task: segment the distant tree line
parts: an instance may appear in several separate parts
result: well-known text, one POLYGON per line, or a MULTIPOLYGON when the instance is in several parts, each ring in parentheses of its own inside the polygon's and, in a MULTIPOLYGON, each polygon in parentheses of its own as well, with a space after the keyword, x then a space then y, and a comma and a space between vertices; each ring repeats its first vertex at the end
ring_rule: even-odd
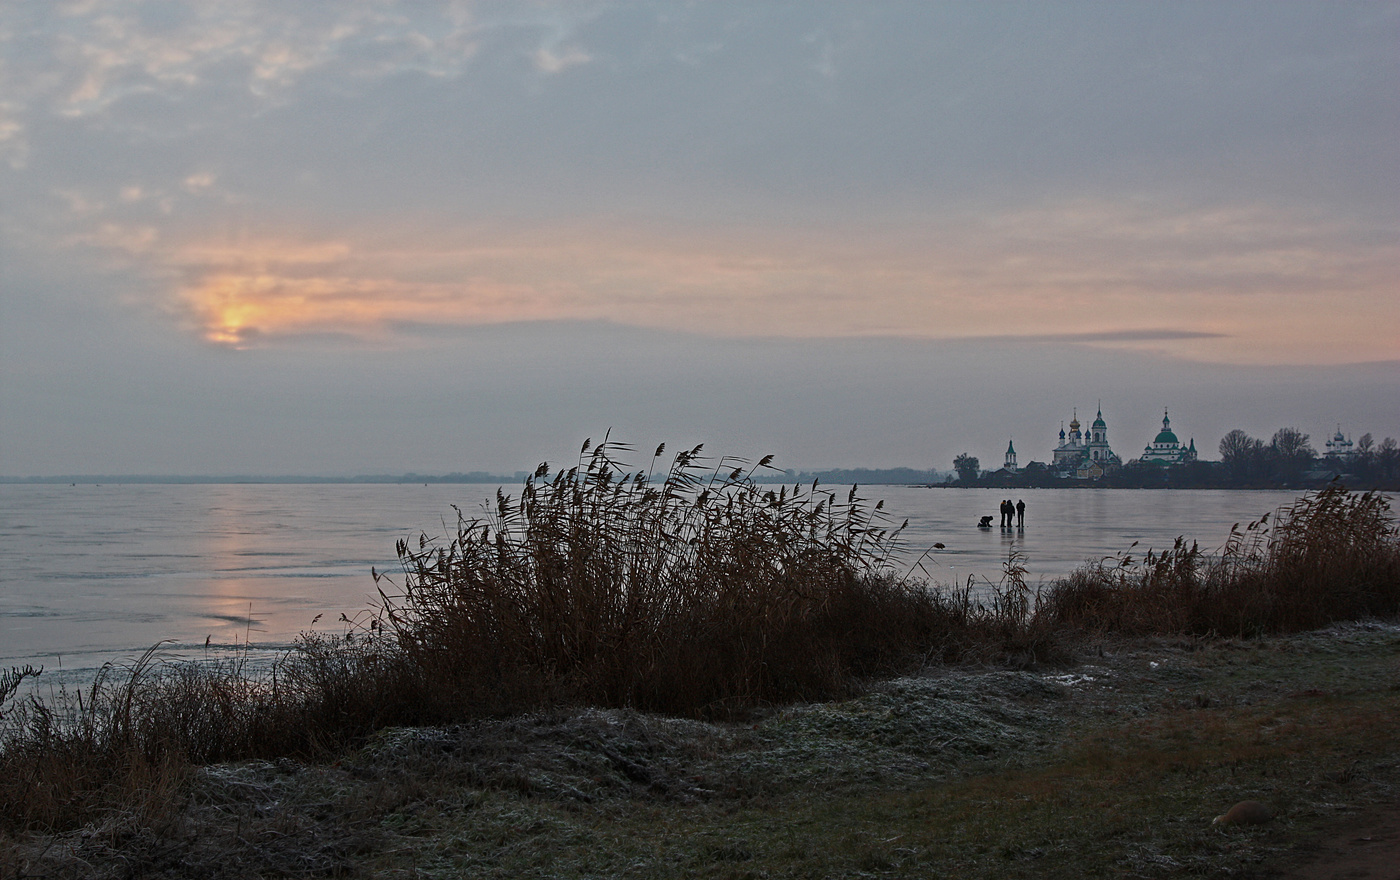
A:
POLYGON ((1311 445, 1309 435, 1292 427, 1279 429, 1267 443, 1237 428, 1227 433, 1219 443, 1220 461, 1194 461, 1171 465, 1132 460, 1094 480, 1067 478, 1043 463, 1033 461, 1017 472, 995 471, 982 474, 977 457, 962 453, 953 460, 957 486, 1048 488, 1075 486, 1095 486, 1113 488, 1293 488, 1323 485, 1338 476, 1352 488, 1400 490, 1400 444, 1390 436, 1377 443, 1369 432, 1357 440, 1351 456, 1321 455, 1311 445))
POLYGON ((1232 430, 1223 437, 1219 445, 1221 476, 1228 485, 1247 487, 1300 483, 1306 475, 1320 469, 1354 477, 1360 487, 1390 487, 1400 480, 1400 446, 1394 438, 1387 437, 1378 444, 1368 432, 1356 442, 1353 455, 1346 458, 1331 456, 1320 457, 1309 442, 1309 436, 1295 428, 1283 428, 1276 432, 1267 444, 1239 429, 1232 430))

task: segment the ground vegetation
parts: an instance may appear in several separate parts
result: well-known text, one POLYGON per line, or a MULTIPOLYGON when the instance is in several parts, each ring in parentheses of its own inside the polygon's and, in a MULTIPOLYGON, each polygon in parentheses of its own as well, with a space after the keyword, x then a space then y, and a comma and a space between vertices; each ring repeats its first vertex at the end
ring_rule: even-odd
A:
MULTIPOLYGON (((255 839, 243 876, 333 873, 385 858, 385 842, 415 833, 462 835, 463 859, 492 858, 502 873, 543 867, 501 850, 512 833, 525 842, 560 834, 591 853, 622 805, 639 836, 574 875, 617 872, 620 859, 652 864, 679 834, 715 876, 738 876, 788 835, 792 868, 835 802, 869 811, 860 829, 927 814, 961 827, 969 842, 991 831, 976 815, 978 783, 967 781, 956 815, 940 813, 946 780, 986 773, 1040 792, 1024 806, 1038 828, 1057 821, 1052 779, 1090 771, 1083 732, 1058 713, 1056 678, 1127 638, 1205 645, 1224 639, 1270 639, 1350 620, 1391 619, 1400 611, 1400 542, 1386 497, 1332 485, 1239 530, 1218 554, 1186 544, 1088 565, 1059 583, 1033 591, 1015 554, 997 584, 934 585, 894 553, 899 529, 853 488, 836 494, 818 486, 763 487, 753 477, 769 463, 705 458, 699 446, 635 471, 620 463, 629 448, 606 440, 561 473, 541 465, 515 498, 500 492, 492 514, 399 545, 402 574, 380 581, 382 602, 338 636, 308 635, 272 668, 256 672, 240 662, 166 664, 156 648, 126 667, 109 667, 82 693, 20 696, 34 670, 12 670, 0 683, 0 830, 13 857, 0 868, 18 877, 45 863, 44 846, 96 837, 90 859, 141 864, 145 876, 184 876, 255 839), (535 758, 503 739, 593 743, 587 756, 535 758), (645 807, 652 802, 695 804, 703 841, 645 807), (766 804, 783 804, 813 824, 779 833, 766 804), (418 768, 402 786, 385 768, 400 760, 418 768), (582 826, 566 815, 583 805, 594 811, 582 826), (1044 764, 1048 748, 1071 756, 1044 764), (318 847, 286 843, 312 836, 318 847)), ((867 843, 854 827, 823 870, 898 873, 930 859, 979 859, 985 852, 943 849, 929 837, 902 856, 867 843)), ((1012 866, 1058 852, 1054 830, 1003 844, 1012 866)), ((1161 769, 1138 756, 1121 772, 1133 786, 1161 769)), ((1202 742, 1187 766, 1216 767, 1222 756, 1202 742)), ((1083 782, 1072 809, 1086 810, 1100 782, 1083 782)), ((1257 721, 1211 715, 1224 731, 1257 721)), ((1134 795, 1126 800, 1160 812, 1169 805, 1134 795)), ((1286 709, 1321 718, 1321 702, 1286 709)))

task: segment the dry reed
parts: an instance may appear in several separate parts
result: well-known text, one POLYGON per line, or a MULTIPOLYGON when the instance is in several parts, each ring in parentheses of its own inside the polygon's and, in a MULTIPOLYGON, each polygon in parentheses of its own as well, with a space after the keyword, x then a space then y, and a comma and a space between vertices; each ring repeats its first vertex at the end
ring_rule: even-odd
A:
POLYGON ((897 577, 889 564, 898 530, 885 522, 881 504, 870 506, 852 490, 843 499, 817 485, 766 489, 752 480, 755 467, 729 458, 707 463, 698 447, 678 453, 664 473, 653 470, 665 449, 658 448, 647 471, 628 472, 615 458, 627 449, 608 441, 582 451, 578 466, 553 475, 544 465, 527 481, 518 499, 499 494, 495 508, 485 519, 459 519, 455 537, 442 546, 423 538, 416 549, 399 542, 405 577, 402 593, 386 598, 377 622, 437 705, 458 704, 499 711, 558 701, 632 707, 685 715, 714 715, 759 704, 828 697, 847 691, 854 677, 893 670, 915 659, 937 623, 933 602, 918 585, 897 577))
POLYGON ((1212 556, 1179 538, 1170 550, 1148 553, 1139 561, 1128 555, 1079 568, 1043 595, 1040 610, 1051 628, 1132 635, 1191 635, 1252 636, 1303 631, 1338 621, 1400 614, 1400 538, 1386 497, 1375 492, 1351 493, 1337 482, 1277 512, 1271 529, 1268 514, 1242 529, 1237 524, 1219 555, 1212 556))

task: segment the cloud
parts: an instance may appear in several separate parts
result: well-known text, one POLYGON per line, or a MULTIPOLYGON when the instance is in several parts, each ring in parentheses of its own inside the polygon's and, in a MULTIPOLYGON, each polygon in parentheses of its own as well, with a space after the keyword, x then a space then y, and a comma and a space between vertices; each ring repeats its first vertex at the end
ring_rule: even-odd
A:
POLYGON ((1222 338, 1226 334, 1168 328, 1147 328, 1091 333, 1080 333, 1070 332, 1011 336, 1005 335, 992 335, 971 338, 967 341, 1048 343, 1128 343, 1222 338))
MULTIPOLYGON (((18 106, 13 102, 0 100, 0 158, 16 170, 23 169, 27 158, 27 144, 23 136, 23 126, 17 117, 18 106)), ((4 88, 4 77, 0 72, 0 88, 4 88)))
POLYGON ((590 62, 592 58, 588 53, 576 47, 560 48, 547 48, 543 47, 535 52, 533 58, 536 68, 543 72, 551 74, 560 72, 570 67, 590 62))
POLYGON ((8 100, 0 108, 0 145, 24 131, 23 117, 32 109, 50 108, 70 118, 99 118, 120 101, 138 95, 158 95, 175 101, 214 91, 227 99, 229 81, 241 83, 247 108, 279 100, 307 76, 320 70, 351 78, 376 78, 411 69, 439 76, 459 75, 474 52, 477 23, 464 5, 456 3, 427 6, 357 0, 299 4, 294 9, 268 0, 232 0, 217 4, 163 3, 159 9, 133 1, 72 5, 45 15, 13 5, 0 12, 0 48, 11 60, 0 72, 8 100), (25 50, 13 49, 20 40, 25 50))
POLYGON ((198 195, 209 191, 215 184, 217 176, 210 172, 205 171, 188 174, 181 183, 181 188, 193 195, 198 195))
POLYGON ((1154 350, 1208 362, 1335 362, 1393 357, 1398 309, 1391 291, 1400 250, 1385 149, 1390 92, 1339 89, 1350 69, 1362 86, 1373 76, 1375 41, 1347 42, 1346 20, 1280 60, 1266 34, 1318 31, 1302 11, 1245 26, 1225 11, 1216 29, 1196 28, 1205 13, 1117 9, 1086 22, 1081 12, 1013 15, 937 7, 805 7, 780 13, 740 4, 415 4, 394 2, 146 4, 115 1, 42 10, 19 3, 0 9, 0 155, 27 168, 4 178, 0 222, 44 246, 142 277, 154 307, 218 346, 274 348, 325 337, 372 346, 416 344, 406 325, 478 325, 537 320, 600 321, 734 337, 1021 338, 1154 350), (1292 151, 1312 131, 1363 132, 1341 152, 1322 142, 1303 165, 1292 151), (1317 127, 1326 112, 1348 124, 1317 127))
POLYGON ((299 337, 332 335, 376 345, 393 344, 405 324, 476 325, 545 320, 592 320, 721 336, 972 338, 1035 341, 1146 348, 1206 361, 1330 363, 1390 358, 1398 306, 1389 292, 1397 247, 1385 241, 1358 248, 1354 230, 1265 211, 1218 214, 1077 201, 1062 206, 888 230, 649 224, 609 217, 574 224, 346 229, 334 237, 310 237, 293 229, 223 238, 166 224, 106 221, 107 209, 73 198, 94 222, 82 241, 139 259, 153 278, 171 278, 165 305, 208 342, 237 347, 288 344, 299 337), (1348 309, 1329 308, 1343 297, 1348 309))

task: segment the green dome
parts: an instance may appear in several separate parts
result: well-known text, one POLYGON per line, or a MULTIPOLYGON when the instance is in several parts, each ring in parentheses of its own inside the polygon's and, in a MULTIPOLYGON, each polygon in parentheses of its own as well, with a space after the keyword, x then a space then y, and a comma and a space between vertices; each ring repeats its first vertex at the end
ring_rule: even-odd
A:
POLYGON ((1164 410, 1162 430, 1156 437, 1153 445, 1168 444, 1175 446, 1180 445, 1177 436, 1171 431, 1168 411, 1164 410))

